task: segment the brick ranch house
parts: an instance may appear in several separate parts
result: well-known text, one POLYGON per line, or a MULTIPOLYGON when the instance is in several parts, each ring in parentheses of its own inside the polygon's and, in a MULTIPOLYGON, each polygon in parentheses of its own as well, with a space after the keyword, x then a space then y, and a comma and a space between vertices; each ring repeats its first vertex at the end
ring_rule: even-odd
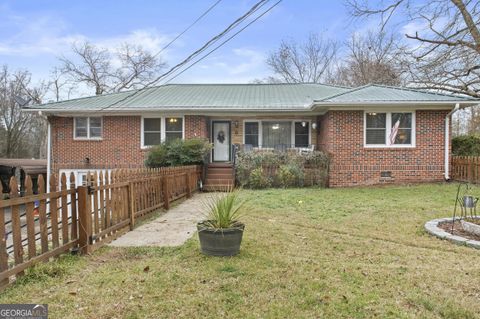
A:
POLYGON ((387 181, 396 183, 438 181, 449 178, 450 135, 449 131, 451 114, 457 109, 480 103, 473 99, 404 88, 370 85, 354 88, 315 84, 172 84, 147 89, 82 98, 27 107, 25 111, 39 111, 48 117, 48 168, 50 172, 74 172, 79 183, 88 170, 101 169, 142 167, 149 147, 158 143, 178 138, 187 139, 197 137, 210 139, 214 146, 210 159, 211 163, 228 165, 232 159, 232 144, 240 145, 245 150, 285 150, 289 149, 322 150, 330 153, 329 187, 337 187, 378 184, 387 181))

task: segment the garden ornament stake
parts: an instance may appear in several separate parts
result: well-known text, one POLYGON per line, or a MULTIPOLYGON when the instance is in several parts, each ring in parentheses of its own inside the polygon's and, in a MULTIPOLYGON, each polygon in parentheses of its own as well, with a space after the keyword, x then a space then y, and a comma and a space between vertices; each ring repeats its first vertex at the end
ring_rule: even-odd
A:
POLYGON ((458 184, 457 193, 452 222, 452 235, 454 231, 454 225, 456 217, 456 212, 458 205, 461 209, 459 219, 467 218, 470 215, 471 218, 475 218, 473 217, 476 216, 476 208, 479 198, 472 195, 472 187, 468 182, 458 184))

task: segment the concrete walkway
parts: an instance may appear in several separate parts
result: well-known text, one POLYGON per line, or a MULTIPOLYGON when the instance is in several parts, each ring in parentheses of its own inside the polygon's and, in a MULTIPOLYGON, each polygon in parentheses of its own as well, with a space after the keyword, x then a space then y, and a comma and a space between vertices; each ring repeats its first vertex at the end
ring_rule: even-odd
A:
POLYGON ((189 199, 170 209, 167 213, 152 221, 138 227, 113 241, 109 246, 124 247, 153 246, 179 246, 186 242, 196 231, 196 223, 205 218, 205 207, 204 203, 208 196, 212 196, 211 193, 196 193, 189 199))

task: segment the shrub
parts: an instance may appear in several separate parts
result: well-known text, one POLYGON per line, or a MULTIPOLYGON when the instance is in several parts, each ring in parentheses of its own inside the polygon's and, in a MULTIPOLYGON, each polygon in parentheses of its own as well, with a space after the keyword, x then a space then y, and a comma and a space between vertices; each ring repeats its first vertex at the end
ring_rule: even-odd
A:
POLYGON ((303 186, 304 180, 304 173, 302 167, 296 163, 291 163, 280 166, 277 173, 277 177, 279 181, 280 186, 285 188, 290 187, 294 187, 303 186))
POLYGON ((248 186, 254 189, 258 189, 267 188, 271 187, 272 183, 272 181, 270 177, 265 174, 262 167, 259 167, 252 170, 249 176, 248 182, 248 186))
POLYGON ((255 188, 262 188, 275 186, 286 187, 308 185, 316 185, 325 186, 327 183, 329 159, 327 154, 322 152, 314 152, 306 154, 300 154, 293 152, 238 152, 236 160, 236 174, 237 182, 243 186, 255 188), (304 174, 307 169, 308 175, 304 174), (264 175, 261 179, 260 173, 264 175))
POLYGON ((206 156, 211 149, 211 145, 208 140, 195 138, 197 139, 191 139, 185 140, 177 139, 168 143, 163 143, 159 145, 152 147, 148 153, 147 158, 145 161, 145 166, 154 168, 158 167, 187 165, 202 164, 206 156))
POLYGON ((210 198, 206 200, 205 205, 207 209, 208 213, 208 218, 201 224, 207 228, 222 229, 234 227, 238 224, 238 219, 240 216, 239 211, 244 203, 239 200, 239 191, 232 191, 225 194, 215 193, 210 198))
POLYGON ((457 136, 452 139, 452 154, 459 156, 480 156, 480 137, 472 135, 465 135, 461 136, 457 136))

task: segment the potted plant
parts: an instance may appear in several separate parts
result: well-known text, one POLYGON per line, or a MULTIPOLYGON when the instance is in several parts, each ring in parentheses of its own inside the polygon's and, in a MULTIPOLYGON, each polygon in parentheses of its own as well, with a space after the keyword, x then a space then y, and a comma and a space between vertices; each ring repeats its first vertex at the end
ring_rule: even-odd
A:
POLYGON ((207 210, 207 219, 198 223, 197 226, 201 250, 205 255, 220 256, 232 256, 238 254, 239 251, 245 225, 238 221, 240 209, 244 203, 239 201, 239 191, 234 191, 226 193, 214 193, 205 203, 207 210))

